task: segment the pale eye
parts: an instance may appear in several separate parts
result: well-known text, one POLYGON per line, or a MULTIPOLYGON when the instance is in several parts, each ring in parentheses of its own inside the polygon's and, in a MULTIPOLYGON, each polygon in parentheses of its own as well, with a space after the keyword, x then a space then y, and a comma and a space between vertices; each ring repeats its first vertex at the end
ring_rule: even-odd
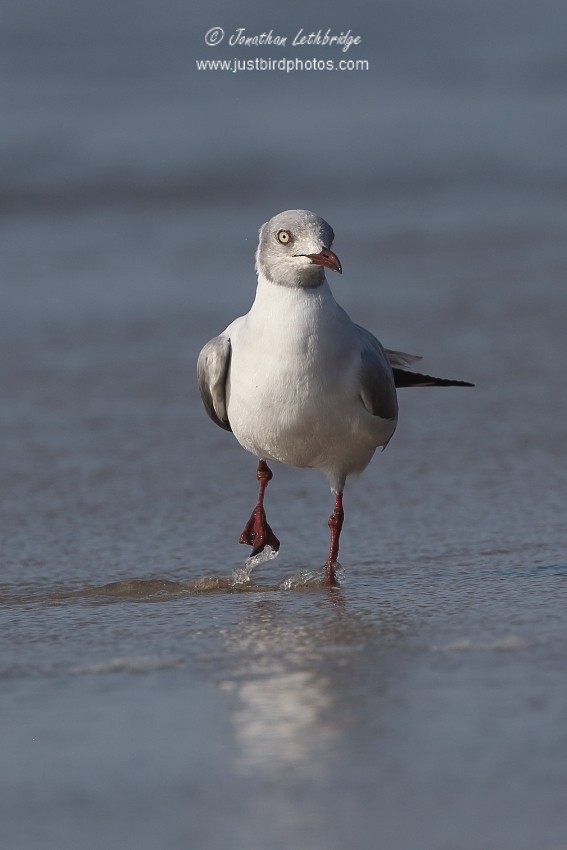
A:
POLYGON ((277 233, 277 238, 280 243, 284 244, 288 244, 292 239, 291 234, 288 230, 280 229, 277 233))

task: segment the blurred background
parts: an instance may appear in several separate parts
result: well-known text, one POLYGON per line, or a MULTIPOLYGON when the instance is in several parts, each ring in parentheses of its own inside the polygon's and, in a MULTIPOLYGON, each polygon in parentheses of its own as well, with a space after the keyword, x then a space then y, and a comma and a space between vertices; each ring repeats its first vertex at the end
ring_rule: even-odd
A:
MULTIPOLYGON (((2 649, 0 653, 10 770, 4 776, 6 847, 93 847, 102 816, 106 846, 219 847, 364 847, 427 848, 556 850, 567 837, 559 788, 565 777, 563 722, 567 705, 558 652, 567 642, 559 601, 565 592, 567 221, 567 6, 558 0, 406 0, 268 7, 258 2, 191 4, 177 1, 4 0, 0 30, 1 506, 2 649), (252 601, 227 596, 139 606, 129 604, 151 579, 181 583, 231 571, 244 559, 237 538, 256 496, 255 462, 205 417, 195 385, 195 360, 203 344, 249 307, 255 293, 253 262, 259 225, 284 208, 311 208, 332 224, 345 274, 329 279, 337 300, 387 346, 424 355, 424 372, 474 381, 477 389, 402 391, 396 438, 347 494, 343 553, 350 618, 336 622, 323 601, 252 601), (454 702, 453 660, 439 674, 436 698, 421 675, 396 680, 409 650, 396 642, 402 631, 422 647, 481 648, 454 702), (197 71, 196 59, 367 59, 367 71, 197 71), (290 45, 299 28, 362 36, 350 50, 290 45), (69 602, 67 593, 89 591, 119 580, 131 581, 116 604, 93 609, 69 602), (239 28, 288 36, 288 47, 230 47, 227 38, 239 28), (245 659, 257 639, 257 649, 283 667, 259 689, 245 659), (357 679, 337 679, 321 646, 331 646, 357 679), (243 789, 221 784, 246 775, 262 804, 252 812, 243 789), (319 770, 317 795, 298 783, 308 762, 319 770), (326 798, 343 793, 340 824, 327 818, 326 798), (205 46, 205 32, 222 25, 226 39, 217 47, 205 46), (502 648, 521 654, 512 673, 501 670, 502 648), (382 704, 373 673, 379 669, 393 692, 382 704), (359 718, 345 737, 332 718, 359 718), (37 777, 53 762, 59 771, 50 786, 37 777), (282 772, 260 784, 272 757, 282 772), (306 616, 312 629, 298 645, 297 629, 306 616), (157 677, 146 686, 131 674, 142 669, 157 677), (155 728, 156 716, 171 719, 171 734, 155 728), (400 705, 409 707, 403 728, 395 725, 400 705), (72 741, 69 760, 64 756, 69 713, 72 741), (226 647, 241 679, 227 673, 226 647), (221 785, 231 803, 219 816, 221 785), (398 612, 384 626, 385 602, 398 612), (130 785, 141 764, 145 783, 130 785), (290 713, 276 714, 287 693, 290 713), (378 810, 370 789, 385 794, 378 810), (469 785, 461 772, 473 760, 469 785), (320 750, 308 749, 316 729, 320 750), (411 713, 423 702, 427 717, 411 713)), ((331 500, 322 477, 279 467, 269 491, 269 520, 283 543, 279 559, 265 569, 267 580, 324 562, 331 500)))

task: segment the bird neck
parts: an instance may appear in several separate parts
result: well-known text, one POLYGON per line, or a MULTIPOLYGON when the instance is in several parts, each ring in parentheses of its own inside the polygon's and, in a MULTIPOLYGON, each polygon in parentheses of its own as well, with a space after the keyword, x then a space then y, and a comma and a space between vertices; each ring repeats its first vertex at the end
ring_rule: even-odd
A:
POLYGON ((328 283, 325 276, 317 287, 307 286, 287 286, 274 283, 260 271, 258 278, 256 294, 254 305, 258 307, 267 307, 271 310, 285 310, 295 304, 323 303, 329 299, 334 300, 328 283))
POLYGON ((267 333, 276 338, 283 336, 289 340, 302 337, 307 333, 315 333, 317 328, 325 321, 325 317, 335 316, 340 309, 337 304, 326 281, 316 289, 310 288, 288 287, 276 285, 259 275, 256 296, 249 314, 249 320, 258 333, 267 333))

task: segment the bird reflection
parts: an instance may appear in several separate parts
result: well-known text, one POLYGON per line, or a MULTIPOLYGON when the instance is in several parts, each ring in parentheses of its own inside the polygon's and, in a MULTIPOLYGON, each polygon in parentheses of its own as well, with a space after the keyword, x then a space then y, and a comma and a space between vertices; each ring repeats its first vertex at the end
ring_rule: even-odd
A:
POLYGON ((307 777, 316 777, 324 773, 327 754, 340 733, 333 717, 335 690, 332 685, 330 664, 336 670, 343 662, 332 657, 328 651, 331 638, 333 609, 325 605, 325 614, 312 612, 298 628, 296 617, 289 622, 278 605, 262 602, 230 633, 231 653, 235 655, 234 675, 220 684, 234 695, 235 704, 232 716, 238 752, 238 769, 277 775, 285 771, 307 777))
POLYGON ((291 673, 275 675, 243 682, 237 689, 238 706, 233 715, 236 736, 240 753, 238 760, 240 768, 280 775, 285 769, 311 777, 322 774, 324 765, 322 757, 337 735, 337 729, 330 720, 325 719, 330 713, 332 701, 329 695, 329 681, 324 677, 304 670, 291 673))

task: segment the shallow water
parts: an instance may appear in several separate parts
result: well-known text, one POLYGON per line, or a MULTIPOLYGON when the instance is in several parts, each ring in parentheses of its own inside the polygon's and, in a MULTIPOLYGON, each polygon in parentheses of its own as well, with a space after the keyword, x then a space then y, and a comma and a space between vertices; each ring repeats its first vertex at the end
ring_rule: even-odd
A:
MULTIPOLYGON (((567 565, 565 534, 567 397, 564 391, 567 244, 565 194, 567 110, 563 4, 463 3, 352 8, 351 19, 309 3, 297 25, 359 29, 372 65, 368 76, 198 76, 192 66, 209 26, 265 26, 255 5, 195 12, 172 1, 129 14, 126 6, 52 3, 49 13, 32 1, 6 5, 0 142, 2 294, 0 464, 2 541, 0 553, 0 844, 12 850, 189 848, 394 848, 398 850, 563 850, 567 845, 566 625, 567 565), (345 274, 329 279, 340 303, 391 347, 423 354, 426 372, 475 381, 475 390, 407 390, 400 393, 400 426, 388 448, 346 492, 339 589, 320 586, 332 499, 319 474, 275 466, 265 508, 282 545, 278 557, 242 575, 246 554, 236 541, 256 497, 255 461, 206 418, 195 387, 194 366, 199 347, 252 302, 255 231, 269 215, 290 206, 314 208, 331 221, 345 274)), ((296 25, 287 9, 269 25, 290 33, 296 25)))

